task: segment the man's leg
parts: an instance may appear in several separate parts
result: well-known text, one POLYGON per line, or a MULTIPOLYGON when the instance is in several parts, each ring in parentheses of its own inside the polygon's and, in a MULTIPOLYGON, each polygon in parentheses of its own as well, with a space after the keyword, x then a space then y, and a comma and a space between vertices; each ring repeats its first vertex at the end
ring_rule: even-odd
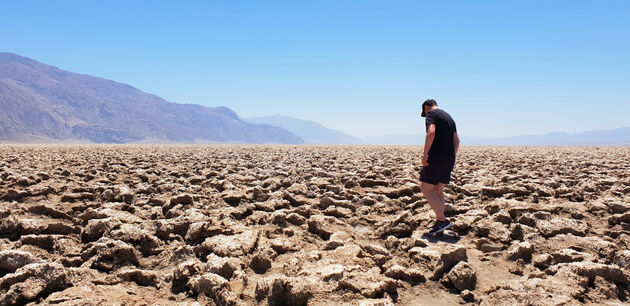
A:
POLYGON ((445 203, 444 189, 446 185, 447 184, 442 183, 438 183, 440 184, 436 185, 436 194, 439 196, 442 207, 445 207, 446 201, 445 203))
POLYGON ((435 185, 423 182, 421 184, 421 190, 427 199, 429 204, 434 211, 436 215, 436 219, 439 221, 445 221, 446 219, 444 214, 444 210, 443 193, 441 199, 438 193, 439 185, 435 185))

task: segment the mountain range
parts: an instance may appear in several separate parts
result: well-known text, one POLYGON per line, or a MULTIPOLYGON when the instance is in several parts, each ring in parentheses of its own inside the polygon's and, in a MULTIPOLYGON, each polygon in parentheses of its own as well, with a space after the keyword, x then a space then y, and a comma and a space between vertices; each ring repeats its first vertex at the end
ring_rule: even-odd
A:
POLYGON ((198 105, 173 103, 151 94, 146 93, 128 85, 92 76, 69 72, 25 57, 9 53, 0 53, 0 140, 7 142, 79 142, 102 143, 154 142, 181 143, 268 143, 297 144, 305 142, 300 137, 281 128, 265 124, 254 124, 243 121, 233 111, 226 107, 211 108, 198 105))
MULTIPOLYGON (((630 127, 623 127, 618 129, 608 130, 597 130, 571 134, 564 132, 558 132, 536 135, 527 135, 497 138, 477 137, 467 137, 464 135, 460 135, 462 145, 525 145, 554 146, 575 145, 579 146, 602 145, 630 145, 630 127)), ((361 138, 368 143, 376 145, 424 145, 425 134, 421 133, 414 133, 410 134, 393 134, 361 138)))
MULTIPOLYGON (((242 119, 233 111, 226 107, 207 107, 199 105, 173 103, 125 84, 92 76, 65 71, 16 54, 0 53, 0 142, 124 143, 236 143, 325 144, 424 145, 424 133, 410 134, 395 134, 358 138, 337 130, 330 129, 316 122, 279 115, 242 119)), ((630 126, 612 130, 590 131, 572 134, 560 132, 541 135, 532 135, 497 138, 468 137, 460 135, 464 145, 630 145, 630 126)))
POLYGON ((316 122, 298 119, 281 115, 275 115, 271 116, 244 119, 248 122, 258 124, 267 124, 283 128, 299 136, 308 144, 350 145, 365 144, 367 143, 360 139, 340 131, 328 128, 316 122))

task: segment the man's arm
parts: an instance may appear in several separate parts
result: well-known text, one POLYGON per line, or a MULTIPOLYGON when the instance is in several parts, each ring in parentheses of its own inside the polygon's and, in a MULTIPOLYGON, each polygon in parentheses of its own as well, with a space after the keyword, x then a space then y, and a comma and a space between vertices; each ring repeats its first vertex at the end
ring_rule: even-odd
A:
POLYGON ((424 151, 422 159, 422 164, 423 166, 427 166, 429 165, 427 161, 428 159, 428 153, 432 145, 435 135, 435 124, 430 124, 427 130, 425 140, 424 151))
POLYGON ((453 137, 455 152, 455 154, 457 154, 460 142, 460 140, 458 136, 457 132, 454 132, 453 137))

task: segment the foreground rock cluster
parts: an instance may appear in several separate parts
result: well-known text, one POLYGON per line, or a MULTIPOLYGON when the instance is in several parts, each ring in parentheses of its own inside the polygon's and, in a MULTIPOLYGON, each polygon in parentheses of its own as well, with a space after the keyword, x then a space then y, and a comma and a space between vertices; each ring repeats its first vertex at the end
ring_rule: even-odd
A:
POLYGON ((93 305, 113 303, 251 305, 327 305, 512 304, 544 305, 590 303, 628 303, 630 275, 630 148, 490 147, 465 147, 461 150, 451 184, 447 186, 447 213, 455 227, 438 239, 426 236, 434 215, 420 194, 419 182, 421 147, 261 146, 11 146, 0 146, 0 305, 35 303, 93 305))

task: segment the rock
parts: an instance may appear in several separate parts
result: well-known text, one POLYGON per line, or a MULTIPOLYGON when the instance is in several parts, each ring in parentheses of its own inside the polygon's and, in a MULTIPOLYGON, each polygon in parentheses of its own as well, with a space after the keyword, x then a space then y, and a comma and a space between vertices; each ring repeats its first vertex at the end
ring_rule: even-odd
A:
POLYGON ((507 225, 511 224, 513 220, 509 213, 505 212, 506 211, 502 211, 492 215, 492 219, 497 222, 499 222, 507 225))
POLYGON ((230 205, 235 206, 237 206, 242 200, 246 199, 246 195, 245 191, 241 190, 230 190, 224 192, 220 194, 221 199, 230 205))
MULTIPOLYGON (((200 243, 208 237, 212 236, 212 232, 210 229, 212 226, 212 222, 196 222, 187 226, 187 231, 184 237, 187 242, 194 244, 200 243)), ((175 225, 168 225, 164 227, 167 229, 175 225)))
POLYGON ((484 252, 489 252, 500 251, 504 249, 503 245, 497 244, 493 242, 486 238, 480 238, 476 240, 475 239, 475 244, 478 250, 480 250, 484 252))
POLYGON ((320 267, 316 270, 316 274, 320 275, 321 279, 324 281, 328 281, 332 280, 336 281, 340 280, 343 276, 344 270, 345 270, 343 265, 337 264, 331 264, 329 265, 325 265, 320 267))
POLYGON ((474 293, 466 289, 465 289, 460 293, 460 297, 466 302, 471 303, 475 301, 475 297, 474 293))
POLYGON ((53 292, 62 290, 71 285, 65 268, 60 263, 32 263, 21 267, 11 274, 6 275, 0 279, 0 293, 4 293, 0 298, 0 305, 22 305, 34 301, 41 296, 46 296, 53 292))
POLYGON ((253 256, 250 262, 250 266, 254 272, 260 274, 264 274, 267 270, 271 268, 273 260, 277 255, 273 250, 267 248, 263 248, 256 251, 253 256))
POLYGON ((553 264, 553 257, 549 254, 540 254, 533 257, 532 262, 535 266, 542 270, 546 269, 553 264))
POLYGON ((263 279, 258 282, 255 291, 257 300, 261 301, 267 296, 267 302, 269 306, 292 305, 307 305, 308 302, 313 295, 312 286, 313 281, 309 279, 288 277, 278 277, 271 279, 263 279))
POLYGON ((102 238, 97 241, 89 243, 86 247, 85 251, 81 253, 81 257, 84 262, 83 266, 105 271, 111 271, 118 267, 130 265, 138 266, 139 264, 138 258, 140 257, 134 247, 124 242, 107 238, 102 238))
POLYGON ((129 190, 118 195, 117 200, 124 203, 128 204, 132 204, 135 202, 136 198, 135 194, 129 190))
POLYGON ((523 259, 528 261, 531 260, 531 257, 534 250, 530 242, 526 241, 518 243, 515 242, 508 250, 508 259, 512 260, 523 259))
POLYGON ((120 227, 122 224, 119 220, 109 217, 111 218, 99 219, 95 219, 89 220, 87 225, 83 229, 81 233, 81 237, 84 242, 89 242, 97 240, 102 237, 106 233, 108 233, 120 227))
POLYGON ((601 277, 607 281, 613 283, 624 283, 629 281, 621 268, 611 265, 589 262, 573 262, 571 263, 561 263, 548 268, 549 273, 554 274, 562 274, 570 276, 571 275, 578 275, 586 277, 592 282, 597 276, 601 277))
POLYGON ((212 298, 218 305, 237 305, 238 298, 230 289, 228 281, 222 277, 213 273, 207 273, 193 278, 188 281, 187 286, 194 295, 203 294, 212 298))
POLYGON ((558 251, 551 254, 555 263, 579 262, 584 261, 590 261, 594 260, 593 256, 587 253, 581 252, 572 249, 566 248, 568 249, 562 249, 558 251))
POLYGON ((34 245, 44 249, 50 252, 52 252, 55 245, 55 241, 59 238, 59 235, 43 235, 32 234, 30 235, 24 235, 20 237, 20 242, 24 245, 34 245))
POLYGON ((271 239, 269 240, 270 246, 275 252, 279 254, 283 254, 288 252, 292 252, 300 250, 300 248, 296 243, 289 241, 286 239, 271 239))
POLYGON ((81 192, 79 193, 70 193, 62 195, 60 199, 62 203, 63 202, 72 202, 88 200, 92 201, 95 200, 95 196, 93 193, 89 192, 81 192))
POLYGON ((29 212, 37 214, 46 215, 54 218, 72 220, 71 216, 49 205, 43 204, 40 204, 29 207, 28 210, 29 212))
POLYGON ((507 243, 511 240, 510 235, 511 233, 505 224, 498 222, 490 221, 492 220, 483 219, 473 226, 474 229, 479 237, 485 237, 493 241, 499 241, 497 242, 507 243))
POLYGON ((510 239, 515 240, 522 240, 525 238, 525 234, 524 227, 528 227, 526 225, 522 225, 518 223, 515 223, 510 226, 510 239))
POLYGON ((350 209, 341 207, 334 206, 330 206, 323 211, 324 215, 331 216, 339 218, 347 218, 351 217, 353 213, 350 209))
POLYGON ((516 278, 504 282, 500 285, 496 286, 480 299, 481 301, 480 305, 486 306, 497 305, 518 305, 522 304, 547 305, 576 305, 581 303, 576 299, 584 296, 585 289, 578 285, 579 280, 570 279, 568 280, 563 280, 555 278, 532 278, 528 279, 520 278, 516 278))
POLYGON ((83 213, 79 216, 84 222, 94 219, 100 219, 111 218, 119 221, 123 223, 141 223, 145 221, 141 218, 129 212, 116 209, 112 208, 104 208, 94 209, 90 208, 83 213))
POLYGON ((35 256, 30 253, 25 251, 15 250, 4 250, 0 252, 0 271, 10 272, 14 272, 18 269, 26 265, 39 261, 35 256))
POLYGON ((275 279, 269 278, 265 278, 259 280, 256 285, 255 292, 255 297, 258 302, 260 302, 268 296, 270 291, 271 291, 271 287, 274 280, 275 279))
POLYGON ((180 194, 182 195, 175 196, 170 198, 168 204, 169 207, 173 207, 173 206, 181 204, 182 205, 192 205, 194 202, 193 197, 189 194, 180 194))
POLYGON ((332 217, 323 216, 319 215, 314 215, 309 218, 308 223, 308 231, 319 236, 321 239, 328 240, 333 232, 331 228, 330 229, 330 224, 335 223, 332 217))
POLYGON ((150 286, 157 287, 158 277, 156 273, 152 271, 146 270, 142 270, 135 268, 128 268, 117 271, 115 275, 119 278, 124 281, 133 282, 141 286, 150 286))
POLYGON ((181 262, 196 258, 196 256, 192 247, 188 245, 183 245, 174 249, 171 254, 171 259, 169 260, 173 263, 181 263, 181 262))
POLYGON ((408 211, 404 211, 406 212, 401 213, 398 217, 384 225, 379 228, 376 233, 378 236, 384 239, 389 236, 393 236, 399 238, 404 238, 409 237, 413 234, 413 229, 411 225, 408 221, 411 217, 411 213, 408 211))
POLYGON ((627 212, 630 211, 630 205, 629 205, 625 203, 611 202, 606 203, 606 204, 613 214, 622 214, 627 212))
POLYGON ((286 220, 290 223, 298 226, 303 224, 307 222, 306 218, 296 213, 291 213, 287 215, 286 220))
POLYGON ((185 287, 188 283, 191 278, 200 273, 204 270, 203 265, 198 259, 194 258, 183 262, 177 265, 173 271, 173 275, 172 290, 175 292, 179 292, 183 291, 185 287))
POLYGON ((630 212, 628 212, 621 214, 617 214, 610 217, 609 222, 610 224, 629 223, 630 223, 630 212))
POLYGON ((17 191, 13 189, 8 189, 0 198, 2 200, 10 202, 13 201, 21 202, 23 198, 28 196, 28 193, 23 191, 17 191))
POLYGON ((77 234, 81 233, 81 229, 69 222, 64 220, 51 220, 49 221, 45 221, 46 226, 42 232, 44 234, 60 234, 62 235, 77 234))
POLYGON ((282 226, 286 225, 287 214, 282 211, 276 211, 272 213, 270 219, 271 219, 271 223, 282 226))
POLYGON ((50 186, 35 186, 30 188, 25 192, 30 196, 34 197, 41 196, 47 196, 47 195, 55 192, 54 188, 50 186))
POLYGON ((308 205, 313 202, 312 201, 312 200, 302 195, 295 195, 288 192, 283 193, 283 199, 289 202, 292 206, 297 206, 308 205))
POLYGON ((142 229, 138 229, 138 227, 130 224, 121 224, 119 228, 114 230, 110 232, 109 237, 113 239, 131 243, 135 245, 139 248, 143 255, 147 256, 159 254, 162 250, 162 242, 155 236, 142 229))
POLYGON ((348 242, 352 241, 353 240, 351 236, 347 233, 344 231, 338 231, 331 234, 329 239, 324 248, 326 250, 333 250, 339 247, 344 245, 348 242))
POLYGON ((362 249, 369 254, 374 255, 386 255, 390 254, 390 252, 382 246, 378 244, 374 243, 364 243, 366 244, 361 244, 362 249))
POLYGON ((252 253, 259 237, 259 231, 255 230, 249 230, 235 235, 227 236, 222 234, 214 236, 208 238, 202 243, 202 247, 206 249, 210 252, 214 253, 222 257, 238 257, 252 253))
POLYGON ((190 184, 197 185, 198 185, 203 182, 206 178, 207 177, 201 176, 192 176, 194 177, 190 177, 189 180, 190 184))
POLYGON ((401 186, 403 187, 395 188, 391 188, 383 187, 387 189, 379 190, 383 193, 389 198, 392 199, 396 199, 401 197, 408 196, 410 197, 414 195, 414 192, 412 188, 408 186, 401 186))
POLYGON ((466 248, 459 245, 446 244, 444 245, 432 245, 422 248, 413 248, 414 252, 409 252, 410 256, 412 256, 412 260, 418 264, 422 268, 425 275, 428 275, 430 280, 437 280, 442 277, 443 274, 446 273, 459 262, 467 260, 466 248))
POLYGON ((600 276, 596 276, 593 282, 593 288, 588 291, 587 296, 590 300, 594 301, 611 300, 609 299, 619 300, 619 291, 618 287, 614 284, 610 283, 600 276))
POLYGON ((446 276, 455 287, 459 290, 474 290, 476 286, 477 278, 475 269, 466 262, 461 261, 451 269, 446 276))
POLYGON ((421 283, 427 281, 421 270, 414 268, 406 268, 397 264, 390 267, 385 271, 384 275, 391 278, 405 281, 413 285, 421 283))
POLYGON ((356 210, 356 206, 351 202, 346 200, 338 200, 331 197, 330 197, 325 196, 320 199, 319 206, 322 209, 326 209, 330 207, 345 208, 350 209, 348 210, 354 211, 356 210))
POLYGON ((377 299, 366 299, 360 300, 356 302, 358 306, 393 306, 395 305, 389 296, 388 297, 377 299))
POLYGON ((398 286, 395 280, 380 274, 380 269, 376 267, 366 272, 356 271, 345 273, 342 279, 338 283, 338 289, 345 289, 359 293, 365 297, 369 298, 373 298, 381 296, 385 293, 389 293, 394 294, 398 286))
POLYGON ((570 233, 577 236, 585 236, 587 229, 587 225, 585 222, 573 219, 559 218, 558 219, 544 220, 538 220, 536 223, 536 227, 541 233, 544 237, 549 237, 561 234, 568 234, 570 233))
POLYGON ((614 257, 615 264, 616 264, 621 267, 626 269, 630 268, 630 250, 621 250, 617 252, 616 253, 614 257))
POLYGON ((236 258, 219 257, 215 254, 211 254, 207 256, 207 261, 205 271, 213 273, 221 276, 228 280, 233 277, 234 272, 241 269, 243 265, 243 263, 240 259, 236 258))
POLYGON ((103 202, 114 202, 117 200, 116 195, 116 194, 113 190, 109 189, 108 189, 104 191, 103 191, 100 196, 100 200, 103 202))
POLYGON ((388 181, 384 180, 364 179, 362 179, 358 182, 361 187, 366 187, 385 186, 389 186, 389 185, 388 181))

